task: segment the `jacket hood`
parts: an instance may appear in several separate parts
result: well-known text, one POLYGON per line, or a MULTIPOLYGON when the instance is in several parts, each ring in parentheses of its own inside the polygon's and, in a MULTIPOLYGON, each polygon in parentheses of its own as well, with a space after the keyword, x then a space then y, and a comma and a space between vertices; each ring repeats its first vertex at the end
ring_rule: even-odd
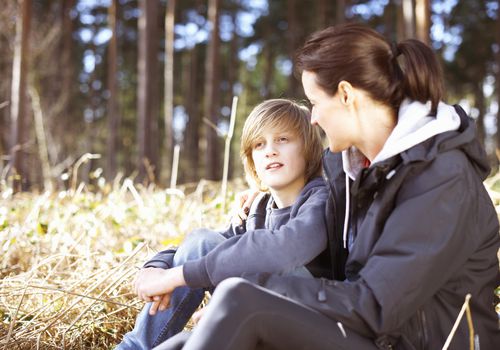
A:
POLYGON ((299 196, 304 194, 311 189, 315 187, 320 187, 325 186, 325 182, 323 178, 320 176, 318 176, 313 178, 307 183, 306 183, 304 187, 301 191, 299 195, 299 196))
MULTIPOLYGON (((404 162, 423 160, 429 161, 435 158, 439 153, 453 149, 459 149, 465 153, 482 179, 486 178, 490 170, 485 152, 476 137, 475 124, 466 114, 461 107, 448 105, 443 102, 439 103, 436 116, 429 115, 431 103, 422 103, 405 99, 401 105, 396 126, 379 153, 371 163, 374 164, 382 162, 398 154, 402 156, 404 162)), ((363 167, 366 158, 356 149, 352 147, 342 153, 344 170, 352 180, 356 176, 363 167)))
MULTIPOLYGON (((439 153, 459 148, 468 158, 479 177, 483 180, 488 176, 490 169, 485 151, 478 141, 474 122, 466 114, 460 106, 451 106, 444 103, 439 103, 436 116, 430 116, 430 102, 425 104, 413 101, 405 100, 401 105, 398 115, 398 122, 381 150, 370 165, 370 169, 376 169, 378 164, 385 163, 392 163, 393 157, 399 154, 404 164, 414 161, 425 161, 429 162, 436 158, 439 153)), ((348 246, 348 237, 350 197, 350 179, 355 180, 360 172, 365 168, 366 158, 360 151, 352 147, 342 152, 342 162, 345 173, 346 205, 343 236, 344 248, 348 246)))

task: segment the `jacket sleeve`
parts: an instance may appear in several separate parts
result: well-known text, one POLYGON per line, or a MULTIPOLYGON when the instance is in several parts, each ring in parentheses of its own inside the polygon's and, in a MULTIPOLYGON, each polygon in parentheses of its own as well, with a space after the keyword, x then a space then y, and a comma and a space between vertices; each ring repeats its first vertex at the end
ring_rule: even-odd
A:
POLYGON ((148 268, 150 267, 166 269, 173 267, 173 260, 176 250, 174 249, 167 249, 169 250, 165 250, 158 253, 149 260, 144 264, 143 268, 148 268))
POLYGON ((243 223, 239 225, 236 225, 231 223, 230 225, 225 231, 221 232, 221 235, 226 238, 229 238, 246 233, 245 222, 244 220, 243 223))
POLYGON ((311 189, 312 193, 300 207, 296 215, 277 230, 259 229, 248 231, 244 234, 232 237, 222 243, 207 255, 199 260, 189 261, 183 266, 184 277, 189 287, 207 287, 214 286, 224 279, 230 277, 238 277, 245 273, 257 273, 261 272, 280 273, 289 271, 297 267, 305 265, 324 250, 327 244, 327 238, 326 227, 324 218, 325 204, 328 194, 325 188, 323 186, 311 189))
MULTIPOLYGON (((480 211, 491 212, 491 203, 480 188, 481 184, 478 179, 473 179, 470 170, 449 162, 450 166, 445 168, 432 165, 424 172, 407 181, 401 188, 394 208, 389 216, 378 240, 375 244, 365 265, 360 271, 359 280, 342 282, 313 279, 307 281, 292 277, 270 276, 254 276, 254 280, 265 287, 289 297, 317 310, 355 330, 367 336, 393 331, 398 328, 447 283, 461 269, 477 248, 483 232, 495 232, 498 226, 495 216, 491 214, 488 222, 479 222, 480 211)), ((357 239, 363 239, 361 230, 357 239)))

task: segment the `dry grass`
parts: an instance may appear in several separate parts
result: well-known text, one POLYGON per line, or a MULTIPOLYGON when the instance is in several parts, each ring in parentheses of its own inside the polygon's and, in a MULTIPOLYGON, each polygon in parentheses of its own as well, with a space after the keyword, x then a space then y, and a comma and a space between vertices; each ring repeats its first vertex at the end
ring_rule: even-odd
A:
MULTIPOLYGON (((155 188, 135 187, 127 180, 122 183, 103 185, 98 191, 90 192, 81 187, 74 191, 41 194, 27 193, 12 195, 7 188, 0 193, 0 316, 2 321, 0 329, 0 347, 8 349, 111 349, 133 325, 137 312, 144 305, 131 294, 130 284, 137 270, 147 258, 166 246, 177 246, 184 234, 197 227, 222 227, 229 218, 223 211, 219 183, 201 182, 186 195, 186 187, 174 192, 155 188)), ((500 176, 487 180, 486 185, 500 215, 500 176)), ((229 202, 234 199, 234 192, 241 190, 245 185, 240 181, 230 185, 229 202)))
MULTIPOLYGON (((131 282, 138 268, 153 254, 166 246, 177 246, 184 234, 197 227, 222 227, 229 217, 222 210, 219 183, 201 182, 190 195, 184 195, 184 189, 169 191, 153 188, 136 188, 127 179, 124 184, 104 185, 97 193, 87 191, 82 186, 75 191, 39 194, 27 193, 12 195, 7 189, 0 193, 0 287, 0 346, 5 349, 111 349, 125 332, 131 329, 137 312, 144 305, 131 294, 131 282)), ((232 184, 232 188, 239 190, 244 186, 241 181, 232 184)), ((229 199, 234 198, 233 192, 229 192, 229 199)))

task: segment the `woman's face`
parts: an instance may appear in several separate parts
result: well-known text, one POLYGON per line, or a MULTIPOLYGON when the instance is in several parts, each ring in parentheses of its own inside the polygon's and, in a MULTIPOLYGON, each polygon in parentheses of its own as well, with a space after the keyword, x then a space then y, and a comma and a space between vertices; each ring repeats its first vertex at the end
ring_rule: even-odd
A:
POLYGON ((352 145, 351 124, 353 119, 349 117, 349 112, 344 103, 342 103, 340 94, 337 92, 333 97, 325 92, 316 82, 316 74, 309 71, 303 71, 302 76, 302 82, 304 91, 312 106, 311 119, 311 123, 319 125, 325 132, 329 142, 329 147, 332 152, 338 152, 348 148, 352 145))

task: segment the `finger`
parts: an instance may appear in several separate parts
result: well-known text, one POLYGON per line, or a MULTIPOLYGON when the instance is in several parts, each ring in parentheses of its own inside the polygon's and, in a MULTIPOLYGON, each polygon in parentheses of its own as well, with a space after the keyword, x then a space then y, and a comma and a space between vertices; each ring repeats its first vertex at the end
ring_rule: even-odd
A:
POLYGON ((153 300, 154 299, 144 293, 140 292, 138 294, 139 299, 140 299, 146 302, 152 302, 153 300))
POLYGON ((243 220, 240 218, 239 213, 235 213, 232 217, 231 220, 231 224, 234 226, 239 226, 243 224, 243 220))
POLYGON ((260 192, 253 191, 249 193, 239 212, 239 214, 240 218, 245 219, 246 219, 249 212, 251 206, 253 202, 259 193, 260 192))
POLYGON ((141 278, 141 274, 142 270, 139 270, 139 271, 136 276, 133 283, 134 292, 138 295, 140 292, 141 278))
POLYGON ((168 308, 170 300, 170 294, 166 294, 162 296, 162 298, 159 303, 159 310, 162 311, 166 310, 168 308))
POLYGON ((139 285, 138 281, 138 277, 136 277, 133 282, 133 289, 135 294, 138 294, 138 285, 139 285))
POLYGON ((200 309, 193 314, 192 317, 193 322, 196 324, 200 321, 204 314, 206 309, 206 307, 200 309))
POLYGON ((153 301, 151 304, 149 311, 149 315, 153 316, 154 315, 157 313, 158 308, 160 304, 160 302, 158 301, 153 301))
POLYGON ((247 207, 243 207, 239 209, 237 213, 237 218, 241 221, 240 225, 242 222, 242 221, 246 220, 248 216, 249 208, 247 207))
POLYGON ((239 207, 241 207, 247 199, 248 198, 248 194, 250 191, 248 188, 246 191, 240 192, 236 194, 236 202, 239 203, 239 207))

